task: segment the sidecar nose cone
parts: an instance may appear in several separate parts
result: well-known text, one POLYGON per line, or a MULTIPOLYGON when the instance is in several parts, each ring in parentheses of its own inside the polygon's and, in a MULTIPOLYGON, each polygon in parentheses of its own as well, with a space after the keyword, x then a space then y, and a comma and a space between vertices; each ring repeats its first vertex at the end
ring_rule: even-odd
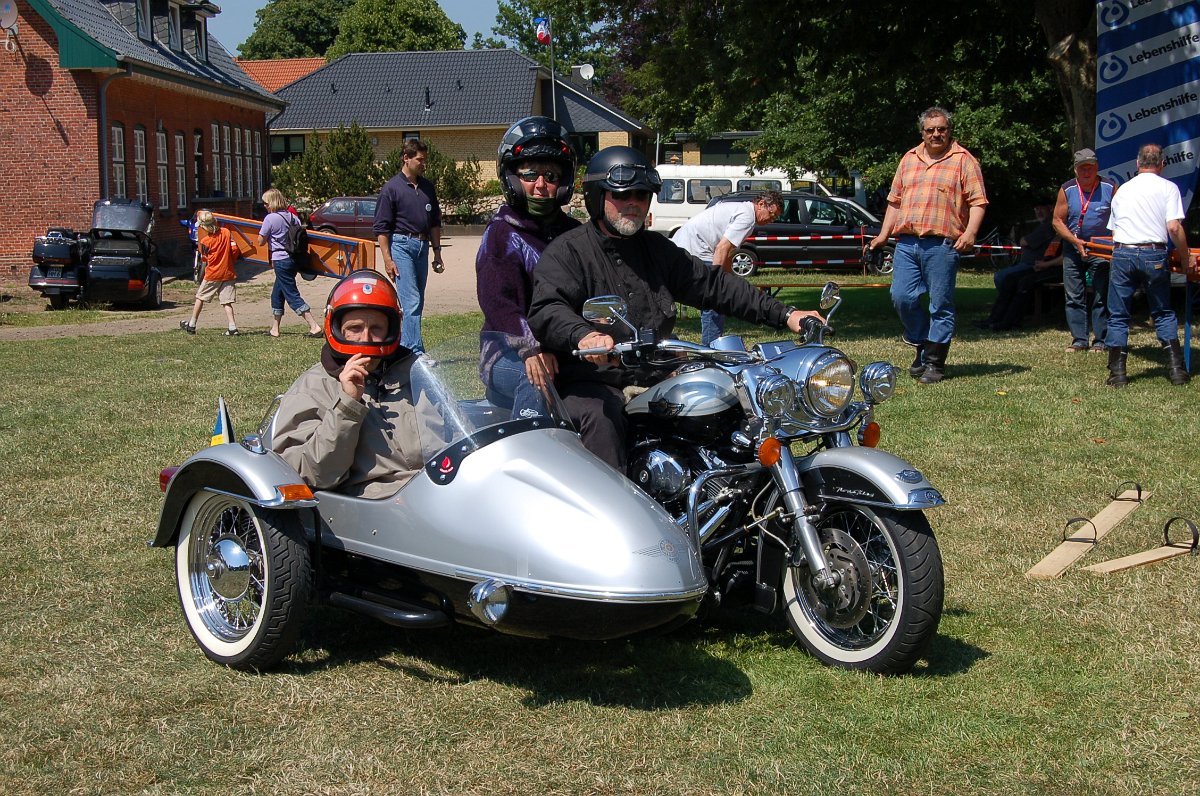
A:
POLYGON ((206 566, 208 578, 214 592, 227 600, 234 600, 245 594, 250 582, 250 558, 243 546, 236 540, 231 538, 222 538, 215 543, 210 550, 206 566))
POLYGON ((474 585, 468 595, 468 605, 473 615, 483 623, 490 626, 499 623, 507 613, 511 591, 511 586, 491 578, 474 585))

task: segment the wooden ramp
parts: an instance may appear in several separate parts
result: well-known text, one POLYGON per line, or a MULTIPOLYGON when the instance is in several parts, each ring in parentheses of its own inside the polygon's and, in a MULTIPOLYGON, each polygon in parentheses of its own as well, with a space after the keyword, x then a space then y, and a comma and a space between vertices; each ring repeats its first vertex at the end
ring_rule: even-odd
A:
POLYGON ((1183 517, 1174 517, 1165 524, 1163 530, 1163 545, 1153 549, 1085 567, 1086 571, 1103 574, 1125 570, 1186 554, 1196 555, 1200 542, 1200 533, 1194 523, 1183 517), (1181 520, 1190 529, 1192 537, 1191 544, 1172 542, 1169 533, 1171 524, 1181 520))
POLYGON ((1115 497, 1111 503, 1090 520, 1079 518, 1068 523, 1068 527, 1078 521, 1086 522, 1093 532, 1089 537, 1081 526, 1076 535, 1066 539, 1054 550, 1026 573, 1027 578, 1038 579, 1056 579, 1076 561, 1096 546, 1099 541, 1153 493, 1139 488, 1126 490, 1115 497))
MULTIPOLYGON (((311 274, 339 277, 358 269, 374 269, 374 257, 375 245, 372 241, 309 230, 310 262, 298 270, 311 274)), ((261 221, 223 214, 213 213, 214 217, 229 230, 245 260, 269 266, 269 253, 266 245, 260 246, 257 242, 261 221)))

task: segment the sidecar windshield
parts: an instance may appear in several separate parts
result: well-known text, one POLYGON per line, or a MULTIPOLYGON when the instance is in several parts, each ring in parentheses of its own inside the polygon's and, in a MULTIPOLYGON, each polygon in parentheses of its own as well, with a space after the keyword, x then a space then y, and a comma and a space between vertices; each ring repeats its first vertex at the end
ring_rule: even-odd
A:
POLYGON ((478 338, 458 338, 436 346, 419 358, 410 371, 412 395, 417 408, 418 426, 424 459, 428 464, 444 458, 452 448, 456 461, 486 445, 517 433, 548 428, 574 429, 558 395, 551 386, 538 392, 538 399, 515 419, 509 409, 488 401, 481 376, 478 338))

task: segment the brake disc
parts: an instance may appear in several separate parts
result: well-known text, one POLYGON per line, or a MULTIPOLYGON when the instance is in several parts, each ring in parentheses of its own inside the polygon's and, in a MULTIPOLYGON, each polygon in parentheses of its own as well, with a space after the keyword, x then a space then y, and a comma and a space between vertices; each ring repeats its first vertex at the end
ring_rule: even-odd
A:
POLYGON ((809 604, 817 617, 832 627, 847 628, 857 625, 868 612, 873 586, 870 566, 860 545, 848 534, 836 528, 824 528, 820 530, 821 543, 829 566, 840 582, 832 589, 819 589, 810 573, 801 580, 809 604))

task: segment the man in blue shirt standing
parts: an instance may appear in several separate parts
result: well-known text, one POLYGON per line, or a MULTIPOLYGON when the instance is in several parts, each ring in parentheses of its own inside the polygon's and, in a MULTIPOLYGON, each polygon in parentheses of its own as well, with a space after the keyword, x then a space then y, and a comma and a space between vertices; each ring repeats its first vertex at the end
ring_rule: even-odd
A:
POLYGON ((418 353, 425 351, 421 334, 421 318, 428 275, 430 247, 433 251, 433 269, 440 274, 444 269, 441 251, 441 213, 433 184, 423 176, 426 168, 428 147, 415 137, 406 141, 402 150, 402 170, 383 186, 377 205, 373 228, 383 257, 386 272, 395 282, 403 314, 400 345, 418 353))
POLYGON ((1066 320, 1072 337, 1068 352, 1089 351, 1089 320, 1093 339, 1090 350, 1103 352, 1109 313, 1106 301, 1109 279, 1109 262, 1086 251, 1086 244, 1094 237, 1107 237, 1111 203, 1116 189, 1113 182, 1098 175, 1098 161, 1094 150, 1086 148, 1075 152, 1073 167, 1077 177, 1061 185, 1053 214, 1054 228, 1063 241, 1063 272, 1066 320), (1090 315, 1086 292, 1089 281, 1094 290, 1090 315))

